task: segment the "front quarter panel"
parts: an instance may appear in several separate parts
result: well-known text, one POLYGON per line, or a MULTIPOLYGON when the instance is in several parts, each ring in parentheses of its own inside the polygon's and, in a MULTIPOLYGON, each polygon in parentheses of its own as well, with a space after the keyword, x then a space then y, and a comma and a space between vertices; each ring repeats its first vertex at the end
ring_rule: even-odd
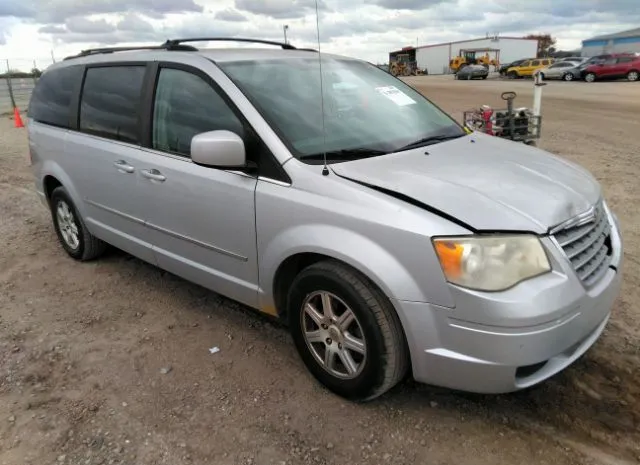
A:
POLYGON ((288 258, 299 253, 316 253, 337 259, 359 270, 375 283, 391 299, 436 303, 450 309, 454 304, 449 287, 445 280, 430 239, 433 235, 454 234, 467 234, 466 230, 450 222, 419 208, 339 177, 333 173, 328 176, 321 176, 322 166, 306 166, 296 160, 285 165, 294 181, 291 187, 259 181, 256 194, 256 218, 261 304, 263 310, 272 313, 275 306, 273 291, 274 280, 279 266, 288 258))

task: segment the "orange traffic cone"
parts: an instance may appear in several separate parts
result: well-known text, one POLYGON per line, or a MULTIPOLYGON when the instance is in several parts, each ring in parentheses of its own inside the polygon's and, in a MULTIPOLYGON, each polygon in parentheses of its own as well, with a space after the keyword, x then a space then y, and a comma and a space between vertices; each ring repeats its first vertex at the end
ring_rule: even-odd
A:
POLYGON ((14 126, 17 128, 23 128, 24 126, 19 110, 16 106, 14 109, 14 126))

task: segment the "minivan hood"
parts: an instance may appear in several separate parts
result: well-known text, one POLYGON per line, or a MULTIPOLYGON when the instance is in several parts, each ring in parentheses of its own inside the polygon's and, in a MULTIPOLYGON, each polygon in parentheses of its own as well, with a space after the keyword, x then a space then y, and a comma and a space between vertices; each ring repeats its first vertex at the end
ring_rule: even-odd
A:
POLYGON ((528 231, 542 233, 590 208, 601 197, 600 185, 588 171, 572 163, 537 148, 479 133, 410 151, 354 161, 332 164, 331 168, 338 176, 409 198, 456 220, 477 231, 528 231))

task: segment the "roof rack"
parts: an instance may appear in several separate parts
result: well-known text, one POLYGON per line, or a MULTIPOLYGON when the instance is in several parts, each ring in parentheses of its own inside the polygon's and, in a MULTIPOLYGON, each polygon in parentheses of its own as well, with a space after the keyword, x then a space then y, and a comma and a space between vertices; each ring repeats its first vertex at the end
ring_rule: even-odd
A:
POLYGON ((229 41, 251 43, 255 43, 278 46, 286 50, 296 50, 296 47, 290 44, 281 42, 257 39, 243 38, 208 37, 203 37, 201 38, 171 39, 166 41, 163 45, 169 50, 175 50, 174 47, 179 46, 185 42, 202 42, 225 41, 229 41))
MULTIPOLYGON (((296 46, 286 43, 257 39, 244 38, 206 37, 201 38, 169 39, 160 45, 137 46, 117 47, 110 47, 89 49, 83 50, 76 55, 66 57, 62 60, 67 60, 77 58, 98 54, 103 54, 126 51, 147 50, 189 51, 199 51, 196 47, 189 45, 185 45, 184 42, 199 42, 222 41, 230 41, 248 43, 255 43, 278 46, 286 50, 297 50, 296 46)), ((300 49, 308 51, 316 51, 311 49, 300 49)))
MULTIPOLYGON (((65 57, 64 60, 65 60, 98 54, 103 54, 126 51, 147 50, 167 50, 168 48, 164 44, 160 45, 137 46, 123 47, 110 47, 90 49, 83 50, 76 55, 65 57)), ((171 48, 171 50, 178 51, 178 50, 185 51, 197 51, 198 49, 192 46, 184 45, 177 45, 171 48)))

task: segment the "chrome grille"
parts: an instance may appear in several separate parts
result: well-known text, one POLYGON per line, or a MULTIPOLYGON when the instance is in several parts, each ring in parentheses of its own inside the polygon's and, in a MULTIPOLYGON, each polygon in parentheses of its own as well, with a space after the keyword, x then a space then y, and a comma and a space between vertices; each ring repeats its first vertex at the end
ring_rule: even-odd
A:
POLYGON ((598 203, 595 210, 595 220, 586 224, 563 229, 555 233, 554 237, 570 261, 578 277, 587 287, 591 287, 601 279, 608 268, 611 261, 611 243, 610 239, 611 227, 603 204, 598 203))

